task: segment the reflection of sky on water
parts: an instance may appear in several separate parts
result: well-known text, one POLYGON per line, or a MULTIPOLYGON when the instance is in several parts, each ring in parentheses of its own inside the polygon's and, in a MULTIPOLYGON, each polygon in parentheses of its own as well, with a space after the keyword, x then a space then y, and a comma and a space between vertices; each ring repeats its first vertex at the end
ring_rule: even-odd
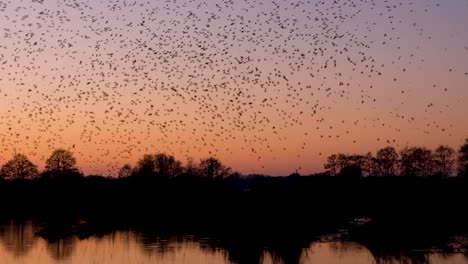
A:
MULTIPOLYGON (((379 263, 398 264, 402 263, 431 264, 441 263, 458 264, 468 263, 468 259, 462 254, 449 254, 417 252, 402 252, 398 255, 387 256, 383 254, 377 261, 375 256, 381 252, 371 252, 363 245, 353 242, 339 241, 313 242, 302 244, 297 244, 293 241, 287 241, 276 246, 264 247, 256 247, 252 241, 238 241, 220 242, 208 237, 200 239, 194 236, 169 236, 151 235, 130 231, 117 231, 106 235, 92 236, 86 239, 81 239, 74 237, 52 241, 47 241, 33 234, 40 229, 31 222, 10 222, 1 226, 0 231, 0 263, 33 263, 42 264, 65 263, 75 264, 88 263, 123 263, 160 263, 164 264, 195 263, 237 263, 241 264, 254 263, 262 263, 267 264, 274 263, 299 264, 326 263, 330 264, 379 263)), ((452 241, 467 241, 462 237, 458 237, 452 241)))

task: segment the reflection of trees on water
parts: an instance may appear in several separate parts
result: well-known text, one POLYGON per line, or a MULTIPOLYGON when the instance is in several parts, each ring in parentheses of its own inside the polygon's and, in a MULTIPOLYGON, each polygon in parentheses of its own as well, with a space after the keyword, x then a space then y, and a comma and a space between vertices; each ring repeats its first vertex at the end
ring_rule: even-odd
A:
POLYGON ((273 263, 295 264, 299 263, 304 249, 309 248, 310 242, 306 240, 270 240, 258 237, 252 237, 247 235, 241 236, 222 236, 206 235, 176 236, 160 235, 153 233, 139 233, 137 241, 147 253, 165 254, 172 253, 188 244, 194 244, 201 250, 207 254, 215 254, 222 252, 230 263, 241 264, 254 264, 263 263, 267 255, 271 256, 273 263))
POLYGON ((236 241, 230 241, 224 244, 223 248, 226 252, 228 259, 231 263, 246 264, 251 264, 260 263, 264 256, 265 250, 262 246, 255 241, 246 241, 238 240, 236 241))
POLYGON ((273 259, 276 263, 292 264, 296 264, 301 263, 301 258, 303 254, 304 250, 310 247, 311 241, 299 238, 297 239, 291 239, 275 241, 268 248, 272 255, 273 259))
POLYGON ((24 221, 26 222, 12 220, 0 226, 0 239, 5 248, 9 251, 16 256, 23 256, 27 254, 34 246, 38 239, 35 236, 35 232, 37 231, 37 227, 30 221, 24 221))
MULTIPOLYGON (((434 263, 434 256, 441 260, 452 258, 451 254, 439 254, 435 255, 426 251, 414 251, 418 247, 406 246, 399 240, 385 242, 370 240, 364 242, 338 241, 334 239, 328 242, 322 242, 319 237, 299 237, 287 235, 263 234, 254 235, 249 232, 222 234, 216 234, 200 232, 195 235, 187 235, 183 232, 174 234, 165 232, 143 230, 137 231, 111 231, 107 232, 100 232, 91 234, 91 238, 95 240, 98 245, 107 241, 124 248, 128 248, 130 244, 137 245, 150 257, 157 255, 162 257, 183 252, 185 248, 200 249, 202 254, 211 255, 223 254, 228 262, 236 264, 245 264, 272 263, 294 264, 309 263, 308 259, 314 256, 319 245, 325 243, 332 257, 338 259, 355 258, 359 260, 364 252, 368 259, 377 264, 425 264, 434 263)), ((13 255, 17 257, 26 255, 37 243, 39 237, 34 234, 40 229, 31 222, 10 221, 0 226, 0 243, 13 255)), ((47 254, 57 260, 69 259, 80 241, 78 234, 69 234, 62 237, 58 236, 53 239, 45 239, 47 254)), ((451 240, 459 243, 461 251, 465 248, 465 236, 451 240)), ((448 248, 446 252, 452 252, 448 248)))
POLYGON ((372 252, 377 264, 429 264, 430 260, 429 255, 423 252, 412 252, 410 253, 406 252, 404 253, 400 252, 396 252, 390 253, 381 251, 377 252, 372 252))
POLYGON ((389 256, 381 258, 378 258, 376 261, 377 264, 429 264, 429 258, 423 254, 419 255, 411 256, 389 256))
POLYGON ((74 250, 76 242, 77 239, 73 237, 70 237, 66 238, 60 239, 53 241, 47 241, 47 250, 48 252, 54 259, 61 260, 68 258, 71 256, 74 250))
POLYGON ((166 254, 172 252, 174 252, 178 244, 178 238, 173 236, 166 235, 162 235, 151 233, 140 233, 137 242, 141 245, 144 251, 145 252, 150 254, 154 253, 161 254, 166 254))
MULTIPOLYGON (((366 243, 365 247, 369 250, 376 261, 376 264, 428 264, 432 263, 431 258, 435 253, 428 252, 427 250, 418 250, 418 248, 406 248, 400 247, 403 242, 394 241, 392 245, 388 244, 387 245, 366 243)), ((449 258, 452 254, 438 252, 437 257, 445 260, 449 258)))
MULTIPOLYGON (((8 222, 0 225, 0 239, 5 248, 15 256, 24 256, 32 250, 37 243, 39 237, 35 234, 42 229, 31 221, 18 221, 12 220, 8 222)), ((63 259, 71 256, 75 243, 75 238, 70 237, 66 238, 53 240, 46 240, 47 244, 47 250, 52 257, 56 259, 63 259)))
MULTIPOLYGON (((179 236, 159 235, 155 233, 148 234, 143 232, 137 234, 136 240, 145 251, 150 254, 170 254, 190 243, 191 244, 195 243, 198 248, 207 254, 216 254, 222 251, 229 263, 240 264, 255 264, 264 263, 268 258, 272 263, 295 264, 307 263, 307 256, 314 253, 310 251, 317 243, 321 244, 320 240, 293 237, 267 238, 248 236, 218 236, 203 235, 179 236)), ((366 245, 355 242, 347 241, 336 241, 327 243, 331 251, 338 256, 343 256, 352 255, 358 252, 367 252, 377 264, 430 264, 432 254, 424 251, 417 251, 401 248, 383 248, 376 245, 366 245)), ((436 254, 440 258, 445 259, 452 255, 436 254)))

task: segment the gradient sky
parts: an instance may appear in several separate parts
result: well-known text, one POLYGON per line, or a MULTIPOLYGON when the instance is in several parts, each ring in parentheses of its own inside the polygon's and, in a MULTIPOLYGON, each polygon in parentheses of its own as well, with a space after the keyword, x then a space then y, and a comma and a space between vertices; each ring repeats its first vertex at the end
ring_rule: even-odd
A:
POLYGON ((190 156, 196 160, 213 155, 241 173, 289 174, 297 169, 304 174, 321 171, 326 157, 335 152, 351 153, 373 151, 388 144, 398 148, 420 144, 434 149, 439 143, 457 147, 468 137, 467 109, 468 94, 468 2, 464 0, 372 1, 122 1, 91 1, 0 1, 0 163, 4 163, 16 152, 24 153, 42 168, 45 160, 56 147, 69 148, 78 159, 78 166, 86 173, 114 174, 123 163, 134 164, 144 153, 167 152, 184 161, 190 156))

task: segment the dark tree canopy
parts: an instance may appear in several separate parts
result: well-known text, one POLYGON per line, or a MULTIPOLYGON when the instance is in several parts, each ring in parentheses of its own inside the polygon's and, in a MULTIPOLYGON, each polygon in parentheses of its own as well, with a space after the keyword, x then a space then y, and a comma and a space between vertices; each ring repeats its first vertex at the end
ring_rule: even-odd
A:
POLYGON ((166 154, 167 153, 159 153, 155 155, 155 166, 159 174, 171 177, 175 176, 179 174, 183 171, 182 165, 180 161, 176 160, 174 156, 166 154))
POLYGON ((468 139, 466 139, 465 144, 463 144, 460 148, 458 152, 458 175, 462 177, 468 177, 468 139))
POLYGON ((327 161, 324 166, 324 168, 327 172, 333 176, 337 176, 341 169, 338 160, 339 155, 335 154, 334 154, 327 157, 327 161))
POLYGON ((223 178, 229 176, 231 172, 231 168, 225 166, 217 159, 213 157, 212 157, 205 159, 201 160, 199 166, 199 170, 200 176, 211 178, 223 178))
POLYGON ((146 176, 155 175, 166 177, 172 177, 177 175, 183 172, 183 168, 180 161, 176 160, 174 156, 164 153, 158 153, 153 155, 151 154, 145 154, 142 159, 139 160, 136 170, 137 174, 146 176))
MULTIPOLYGON (((344 154, 334 154, 328 157, 324 167, 327 171, 326 174, 334 176, 344 176, 352 173, 351 168, 360 168, 362 172, 362 176, 381 176, 388 177, 400 175, 401 176, 412 176, 425 177, 429 176, 448 177, 454 175, 455 164, 457 161, 457 154, 455 150, 449 146, 441 145, 433 151, 424 147, 406 147, 399 152, 393 147, 389 146, 378 150, 375 157, 368 153, 364 155, 354 154, 350 155, 344 154)), ((458 153, 458 174, 468 176, 468 139, 465 145, 461 146, 458 153)))
POLYGON ((433 166, 434 166, 433 170, 434 175, 445 177, 451 176, 453 174, 456 158, 456 154, 455 150, 450 147, 442 145, 441 145, 434 151, 433 156, 433 166))
POLYGON ((155 164, 153 155, 149 154, 145 154, 138 162, 137 167, 136 169, 138 174, 143 175, 150 175, 155 173, 155 164))
POLYGON ((13 158, 3 165, 1 169, 0 174, 3 178, 8 179, 30 179, 36 177, 39 173, 36 165, 33 164, 25 155, 21 154, 15 154, 13 158))
POLYGON ((363 171, 361 167, 357 165, 353 164, 354 165, 348 165, 341 169, 339 176, 353 178, 359 178, 363 176, 363 171))
POLYGON ((379 150, 378 151, 374 159, 372 173, 375 176, 393 176, 397 175, 398 171, 398 167, 399 157, 397 152, 395 148, 391 147, 386 147, 379 150))
POLYGON ((133 174, 133 170, 130 164, 124 164, 120 169, 118 173, 118 177, 121 178, 125 178, 129 177, 133 174))
POLYGON ((401 156, 401 173, 405 176, 429 176, 433 175, 433 155, 432 151, 426 148, 422 147, 412 147, 410 148, 406 148, 402 150, 400 154, 401 156))
POLYGON ((327 162, 324 166, 328 173, 334 176, 343 176, 348 174, 343 172, 350 172, 350 168, 354 168, 356 172, 358 167, 361 175, 370 173, 372 164, 372 154, 368 153, 364 155, 353 154, 355 155, 337 154, 332 155, 327 158, 327 162))
POLYGON ((78 173, 78 169, 76 167, 76 159, 70 151, 63 149, 56 149, 46 161, 45 173, 53 176, 62 175, 73 174, 78 173))
POLYGON ((187 160, 186 166, 184 168, 184 173, 188 174, 189 175, 196 175, 197 173, 197 164, 195 164, 194 159, 190 157, 187 160))

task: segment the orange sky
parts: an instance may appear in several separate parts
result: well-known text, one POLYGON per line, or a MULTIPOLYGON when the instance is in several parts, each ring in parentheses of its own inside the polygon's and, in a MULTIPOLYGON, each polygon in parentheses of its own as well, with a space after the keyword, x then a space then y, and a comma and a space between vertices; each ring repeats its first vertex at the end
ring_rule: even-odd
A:
POLYGON ((0 24, 4 25, 0 47, 0 116, 1 164, 16 152, 23 152, 41 167, 54 148, 69 148, 75 153, 80 168, 86 173, 114 174, 123 163, 134 164, 143 154, 165 151, 184 161, 190 156, 196 160, 213 155, 242 173, 288 174, 297 169, 304 174, 320 171, 327 155, 337 152, 351 153, 373 151, 388 144, 401 148, 407 145, 424 145, 432 148, 442 143, 458 147, 468 135, 466 102, 468 98, 468 34, 464 28, 468 23, 466 1, 397 3, 392 8, 379 1, 373 6, 363 2, 358 6, 330 3, 319 6, 300 2, 296 5, 242 2, 224 5, 192 3, 159 5, 138 1, 131 7, 118 2, 113 7, 91 2, 80 6, 52 3, 11 3, 1 10, 0 24))

